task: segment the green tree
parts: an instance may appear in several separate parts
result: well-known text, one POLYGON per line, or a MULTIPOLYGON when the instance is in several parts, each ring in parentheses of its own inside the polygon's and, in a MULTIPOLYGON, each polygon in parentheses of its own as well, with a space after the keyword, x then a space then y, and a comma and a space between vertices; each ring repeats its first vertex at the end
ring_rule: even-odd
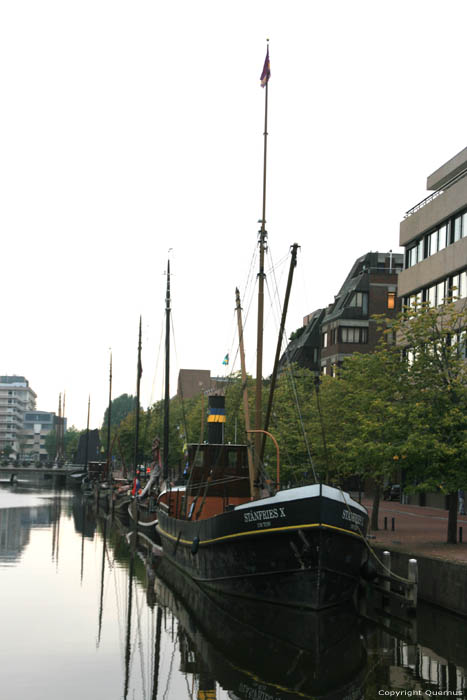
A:
MULTIPOLYGON (((65 460, 72 461, 76 452, 79 440, 81 434, 85 434, 85 430, 81 431, 72 425, 65 433, 64 438, 64 444, 65 460)), ((57 453, 57 435, 55 429, 47 434, 45 438, 45 448, 51 460, 55 458, 57 453)))
POLYGON ((467 305, 449 301, 444 305, 433 308, 423 303, 417 308, 404 310, 395 322, 393 328, 405 349, 408 380, 404 388, 405 397, 407 405, 409 430, 403 448, 408 460, 408 476, 417 490, 440 490, 449 495, 449 511, 447 541, 454 544, 457 540, 457 494, 459 488, 464 488, 467 483, 467 376, 466 347, 467 305))
POLYGON ((8 444, 5 444, 1 452, 1 456, 2 456, 4 462, 7 464, 10 459, 11 454, 13 451, 13 447, 10 443, 6 443, 8 444))
POLYGON ((406 374, 406 365, 400 361, 400 349, 382 340, 374 352, 366 354, 354 354, 345 360, 338 380, 325 385, 333 400, 328 402, 328 412, 333 405, 332 418, 333 424, 328 443, 328 450, 339 470, 340 478, 357 475, 361 478, 371 478, 375 486, 371 525, 373 529, 378 530, 379 501, 383 484, 391 477, 407 436, 407 417, 403 391, 406 374))

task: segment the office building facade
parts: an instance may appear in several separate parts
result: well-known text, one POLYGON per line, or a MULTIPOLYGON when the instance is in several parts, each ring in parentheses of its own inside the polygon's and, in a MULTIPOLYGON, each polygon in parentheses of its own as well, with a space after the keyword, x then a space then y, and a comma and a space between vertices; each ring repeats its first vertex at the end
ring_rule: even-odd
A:
POLYGON ((431 191, 430 195, 407 212, 400 226, 400 244, 405 250, 405 267, 399 278, 398 293, 404 304, 410 306, 423 302, 429 302, 431 306, 438 306, 449 298, 455 299, 457 304, 465 304, 467 299, 467 148, 466 148, 444 164, 427 178, 427 189, 431 191))

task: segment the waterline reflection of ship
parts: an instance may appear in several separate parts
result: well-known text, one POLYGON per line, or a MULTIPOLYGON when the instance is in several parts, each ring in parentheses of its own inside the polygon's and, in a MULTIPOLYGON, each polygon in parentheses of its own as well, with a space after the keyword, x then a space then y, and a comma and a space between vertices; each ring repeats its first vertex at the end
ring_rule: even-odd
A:
POLYGON ((242 699, 263 698, 270 700, 291 700, 295 698, 324 698, 330 700, 361 697, 366 664, 366 651, 360 633, 357 613, 352 606, 336 606, 320 612, 304 611, 266 603, 255 603, 226 596, 208 593, 170 563, 165 557, 161 557, 156 567, 155 592, 158 603, 169 609, 179 621, 180 645, 194 655, 197 671, 204 679, 212 677, 229 693, 229 697, 242 699))

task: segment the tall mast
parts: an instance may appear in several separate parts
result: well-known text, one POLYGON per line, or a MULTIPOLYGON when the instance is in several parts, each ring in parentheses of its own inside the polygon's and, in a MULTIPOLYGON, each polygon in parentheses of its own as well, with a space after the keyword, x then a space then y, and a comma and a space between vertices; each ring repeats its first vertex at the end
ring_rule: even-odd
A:
MULTIPOLYGON (((291 258, 285 296, 282 313, 276 352, 270 386, 270 390, 264 424, 264 430, 268 430, 269 423, 272 409, 273 399, 278 370, 278 366, 281 352, 283 336, 289 301, 293 277, 294 270, 296 266, 298 244, 294 243, 292 246, 291 258)), ((265 447, 266 435, 263 434, 260 458, 262 462, 265 447)))
POLYGON ((166 323, 165 352, 165 383, 164 406, 164 419, 163 442, 163 475, 164 479, 168 479, 169 427, 169 413, 170 391, 169 387, 170 371, 170 313, 171 309, 170 304, 170 260, 167 261, 167 267, 166 307, 165 305, 166 323))
POLYGON ((58 415, 56 431, 56 462, 58 463, 61 458, 61 439, 62 421, 61 394, 60 392, 59 397, 58 415))
POLYGON ((140 411, 140 384, 142 372, 141 356, 142 340, 142 319, 140 315, 139 328, 138 353, 137 372, 137 388, 136 401, 135 430, 134 457, 134 473, 136 476, 139 454, 139 433, 140 411))
MULTIPOLYGON (((239 342, 242 380, 243 388, 243 399, 245 423, 245 428, 247 436, 249 436, 250 424, 247 384, 247 379, 245 363, 245 357, 243 339, 243 328, 239 289, 237 287, 235 291, 236 297, 236 305, 239 342)), ((256 497, 255 488, 255 471, 250 446, 248 446, 247 451, 249 471, 250 489, 250 494, 253 499, 256 497)))
POLYGON ((86 437, 85 446, 85 466, 86 472, 88 468, 89 446, 89 435, 90 413, 90 396, 89 394, 88 401, 87 423, 86 437))
MULTIPOLYGON (((267 163, 267 141, 268 133, 267 129, 268 119, 268 85, 270 74, 269 51, 269 43, 267 43, 267 52, 262 74, 260 79, 262 87, 265 87, 264 147, 263 158, 263 186, 262 209, 261 228, 259 232, 259 262, 258 285, 258 311, 257 334, 257 355, 256 378, 255 423, 255 429, 258 431, 262 429, 262 369, 264 302, 264 257, 267 243, 266 218, 266 185, 267 163)), ((255 473, 259 475, 261 444, 261 433, 257 432, 255 436, 255 473)))
POLYGON ((107 433, 107 445, 106 449, 107 459, 107 465, 108 477, 111 473, 110 466, 110 445, 111 423, 111 413, 112 391, 112 352, 110 352, 110 358, 109 381, 109 397, 108 410, 107 433))
POLYGON ((62 415, 62 419, 61 424, 62 422, 61 431, 61 456, 64 461, 65 457, 65 406, 66 394, 64 389, 63 396, 62 415))

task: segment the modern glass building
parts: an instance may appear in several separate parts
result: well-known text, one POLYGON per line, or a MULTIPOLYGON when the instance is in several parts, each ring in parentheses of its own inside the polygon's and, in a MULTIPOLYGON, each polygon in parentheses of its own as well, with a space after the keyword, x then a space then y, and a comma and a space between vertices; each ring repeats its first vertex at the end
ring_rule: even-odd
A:
POLYGON ((405 248, 405 268, 399 277, 398 293, 405 305, 412 306, 421 302, 428 302, 433 306, 438 306, 449 298, 457 299, 459 304, 465 304, 467 300, 467 147, 439 168, 427 178, 427 189, 432 192, 421 202, 408 211, 400 225, 400 245, 405 248))

